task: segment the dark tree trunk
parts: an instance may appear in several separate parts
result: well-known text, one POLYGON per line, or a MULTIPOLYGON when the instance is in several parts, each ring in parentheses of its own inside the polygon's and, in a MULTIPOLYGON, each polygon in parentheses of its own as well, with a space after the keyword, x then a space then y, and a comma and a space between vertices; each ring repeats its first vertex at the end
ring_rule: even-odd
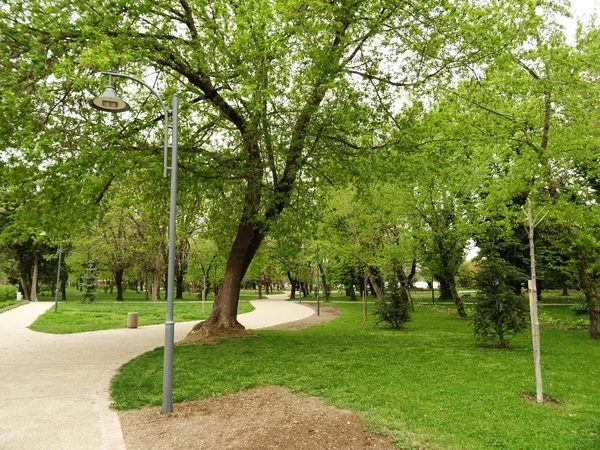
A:
POLYGON ((258 290, 258 299, 263 299, 262 290, 262 282, 259 280, 257 284, 258 290))
POLYGON ((175 298, 177 299, 181 299, 183 298, 184 284, 184 278, 178 273, 176 277, 176 293, 175 298))
POLYGON ((445 278, 441 277, 440 276, 438 280, 440 284, 440 293, 439 300, 443 301, 454 300, 454 299, 451 288, 449 282, 445 278))
POLYGON ((590 322, 589 334, 591 339, 598 340, 600 339, 600 299, 598 295, 598 288, 596 282, 588 272, 588 264, 585 258, 580 257, 578 272, 581 287, 584 291, 588 305, 588 310, 590 322))
POLYGON ((39 262, 38 255, 36 252, 34 255, 34 260, 33 273, 31 282, 30 295, 30 300, 36 302, 38 301, 37 294, 38 275, 39 271, 39 262))
POLYGON ((211 315, 204 321, 194 326, 190 334, 201 333, 205 335, 227 331, 245 330, 243 326, 237 320, 237 312, 241 282, 256 252, 264 239, 264 234, 251 224, 242 222, 239 226, 237 234, 227 261, 224 277, 223 284, 215 301, 211 315))
POLYGON ((327 282, 327 278, 325 272, 324 272, 322 264, 319 263, 318 267, 321 275, 321 279, 322 283, 323 291, 325 295, 325 301, 329 303, 330 297, 331 289, 327 282))
POLYGON ((371 268, 369 267, 367 270, 368 278, 372 289, 379 302, 383 299, 383 294, 379 284, 378 283, 373 273, 371 268))
POLYGON ((61 296, 61 300, 63 301, 67 301, 66 288, 66 279, 61 279, 60 284, 61 296))
POLYGON ((293 278, 290 271, 287 271, 287 275, 290 282, 291 288, 290 299, 295 299, 296 290, 296 286, 297 280, 293 278))
POLYGON ((155 254, 155 258, 153 274, 152 297, 152 302, 158 302, 160 299, 160 290, 162 273, 161 264, 161 254, 160 250, 155 254))
POLYGON ((401 285, 406 293, 408 302, 412 309, 414 309, 414 305, 410 288, 413 278, 416 273, 416 261, 414 258, 411 265, 411 271, 407 276, 406 274, 402 266, 403 265, 399 265, 397 271, 397 275, 399 279, 401 285))
POLYGON ((117 295, 116 300, 118 301, 122 301, 124 300, 123 295, 122 282, 124 269, 120 268, 121 269, 116 269, 114 273, 115 277, 115 284, 117 288, 117 295))
POLYGON ((29 288, 28 284, 26 279, 22 278, 21 279, 20 283, 21 287, 21 292, 22 290, 24 300, 28 300, 29 301, 31 300, 29 288))
POLYGON ((569 296, 568 289, 568 287, 565 283, 562 287, 562 292, 561 296, 569 296))
POLYGON ((178 247, 176 253, 176 264, 175 268, 176 286, 176 292, 175 299, 183 299, 184 283, 184 279, 188 269, 188 259, 189 255, 190 243, 188 239, 183 239, 178 243, 178 247))
POLYGON ((353 301, 357 301, 356 293, 353 286, 351 284, 350 286, 345 288, 345 290, 346 296, 351 297, 349 298, 353 301))
POLYGON ((455 281, 453 277, 449 277, 446 282, 451 294, 451 298, 454 302, 459 316, 463 318, 467 317, 466 310, 465 312, 464 306, 460 297, 457 291, 455 281))

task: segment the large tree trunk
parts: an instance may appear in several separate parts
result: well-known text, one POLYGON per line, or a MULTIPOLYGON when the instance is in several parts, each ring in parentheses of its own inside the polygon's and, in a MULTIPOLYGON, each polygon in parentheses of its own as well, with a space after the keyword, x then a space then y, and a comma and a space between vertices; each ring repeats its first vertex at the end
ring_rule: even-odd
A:
POLYGON ((119 301, 124 301, 123 294, 123 287, 122 285, 124 268, 119 268, 114 271, 115 279, 115 284, 117 288, 117 295, 116 300, 119 301))
POLYGON ((32 278, 31 283, 30 300, 34 302, 38 302, 37 293, 37 283, 38 279, 39 265, 38 255, 36 252, 34 255, 34 262, 32 278))
POLYGON ((23 296, 24 300, 26 300, 30 301, 31 299, 29 287, 28 282, 26 278, 21 278, 21 283, 20 281, 22 292, 23 290, 23 296))
POLYGON ((199 333, 204 336, 220 335, 229 333, 233 335, 245 329, 237 320, 237 313, 241 283, 246 272, 256 252, 264 239, 264 234, 254 225, 242 222, 239 226, 237 234, 227 261, 223 283, 218 296, 215 300, 212 312, 208 319, 194 326, 189 335, 199 333))
POLYGON ((440 284, 440 296, 439 298, 441 301, 454 300, 454 299, 450 285, 450 283, 445 278, 440 276, 438 280, 440 284))
POLYGON ((160 288, 162 280, 161 257, 161 252, 158 250, 155 256, 155 261, 153 274, 152 297, 152 302, 158 302, 160 299, 160 288))
POLYGON ((561 296, 569 296, 568 289, 568 287, 565 283, 562 287, 562 291, 561 296))

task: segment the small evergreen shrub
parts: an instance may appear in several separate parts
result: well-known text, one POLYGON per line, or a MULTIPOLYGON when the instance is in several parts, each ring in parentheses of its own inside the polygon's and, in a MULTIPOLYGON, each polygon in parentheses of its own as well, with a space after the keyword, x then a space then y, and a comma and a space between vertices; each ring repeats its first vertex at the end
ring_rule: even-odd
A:
POLYGON ((382 300, 376 304, 374 314, 378 319, 377 324, 384 322, 388 324, 391 328, 396 330, 401 329, 405 323, 411 320, 411 308, 405 290, 399 286, 390 285, 386 290, 382 300))
POLYGON ((529 319, 528 305, 525 299, 515 293, 512 287, 515 283, 524 278, 523 274, 516 268, 507 264, 503 259, 497 257, 482 260, 479 265, 480 270, 476 277, 476 281, 479 292, 476 298, 475 309, 473 319, 475 335, 485 339, 496 337, 498 340, 497 347, 506 348, 509 342, 514 336, 528 327, 529 319))
POLYGON ((98 270, 95 261, 89 261, 84 265, 85 271, 82 280, 83 280, 82 303, 94 303, 96 299, 96 285, 98 274, 98 270))

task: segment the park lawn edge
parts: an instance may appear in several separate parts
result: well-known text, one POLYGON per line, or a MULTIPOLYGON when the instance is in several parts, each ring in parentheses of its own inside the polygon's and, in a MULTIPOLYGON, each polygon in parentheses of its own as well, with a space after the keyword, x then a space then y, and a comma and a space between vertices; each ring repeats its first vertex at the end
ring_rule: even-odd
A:
POLYGON ((11 304, 7 306, 0 308, 0 314, 17 308, 26 304, 29 304, 30 302, 26 300, 19 300, 21 301, 16 301, 16 303, 11 304))
MULTIPOLYGON (((382 354, 362 360, 353 368, 336 355, 354 355, 353 342, 361 336, 339 337, 344 327, 339 321, 350 312, 358 321, 361 305, 340 304, 343 314, 336 320, 301 331, 256 331, 262 339, 242 340, 222 340, 215 344, 176 346, 174 402, 179 402, 227 394, 262 385, 286 386, 299 395, 318 396, 328 405, 353 410, 373 431, 386 433, 404 448, 432 448, 465 449, 493 448, 554 449, 570 448, 597 449, 600 424, 583 418, 596 417, 600 411, 590 400, 595 394, 584 389, 593 377, 588 373, 569 375, 574 360, 580 360, 573 353, 589 354, 591 347, 596 352, 598 342, 588 340, 585 333, 555 329, 543 330, 543 360, 549 368, 545 394, 562 402, 558 406, 534 405, 522 399, 522 394, 534 391, 532 363, 529 359, 530 335, 523 333, 508 351, 482 347, 474 336, 470 321, 432 311, 423 311, 401 332, 354 322, 355 328, 369 337, 368 348, 377 353, 378 343, 385 345, 388 339, 406 344, 389 348, 405 351, 408 357, 386 361, 382 354), (541 429, 528 438, 529 422, 539 422, 549 435, 547 445, 541 429), (563 341, 582 342, 584 349, 556 345, 563 341), (487 382, 479 380, 480 376, 493 378, 498 385, 489 390, 487 382), (391 378, 378 379, 380 371, 397 370, 391 378), (443 325, 441 330, 425 328, 424 321, 443 325), (454 355, 466 357, 464 367, 454 362, 454 355), (504 373, 511 381, 498 383, 498 373, 504 373), (396 415, 394 405, 406 403, 396 415), (435 355, 446 362, 439 367, 435 355), (480 422, 471 422, 478 413, 481 417, 480 422), (556 365, 556 358, 569 363, 556 365), (427 341, 421 346, 423 330, 427 341), (447 381, 442 374, 447 372, 451 375, 447 381), (319 352, 327 349, 326 358, 319 352), (454 330, 450 335, 444 327, 454 330), (422 396, 425 406, 419 403, 422 396)), ((160 404, 160 377, 162 352, 160 348, 139 356, 121 367, 110 383, 114 409, 131 409, 160 404)), ((600 395, 599 386, 590 389, 600 395)))

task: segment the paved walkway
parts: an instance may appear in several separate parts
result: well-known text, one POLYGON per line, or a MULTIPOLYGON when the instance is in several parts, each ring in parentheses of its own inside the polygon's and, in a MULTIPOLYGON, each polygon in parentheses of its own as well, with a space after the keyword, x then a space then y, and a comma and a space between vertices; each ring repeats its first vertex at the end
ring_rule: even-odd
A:
MULTIPOLYGON (((108 390, 111 379, 121 365, 139 355, 164 344, 164 324, 130 329, 107 330, 66 335, 55 335, 34 332, 26 328, 41 314, 51 307, 51 303, 39 302, 22 306, 0 315, 0 449, 45 450, 94 450, 98 449, 123 450, 125 446, 117 414, 111 408, 108 390)), ((267 300, 251 301, 256 310, 239 316, 238 320, 248 329, 256 329, 302 319, 315 313, 312 309, 298 304, 284 301, 286 294, 272 296, 267 300)), ((175 340, 180 340, 188 333, 195 322, 184 322, 175 325, 175 340)))

